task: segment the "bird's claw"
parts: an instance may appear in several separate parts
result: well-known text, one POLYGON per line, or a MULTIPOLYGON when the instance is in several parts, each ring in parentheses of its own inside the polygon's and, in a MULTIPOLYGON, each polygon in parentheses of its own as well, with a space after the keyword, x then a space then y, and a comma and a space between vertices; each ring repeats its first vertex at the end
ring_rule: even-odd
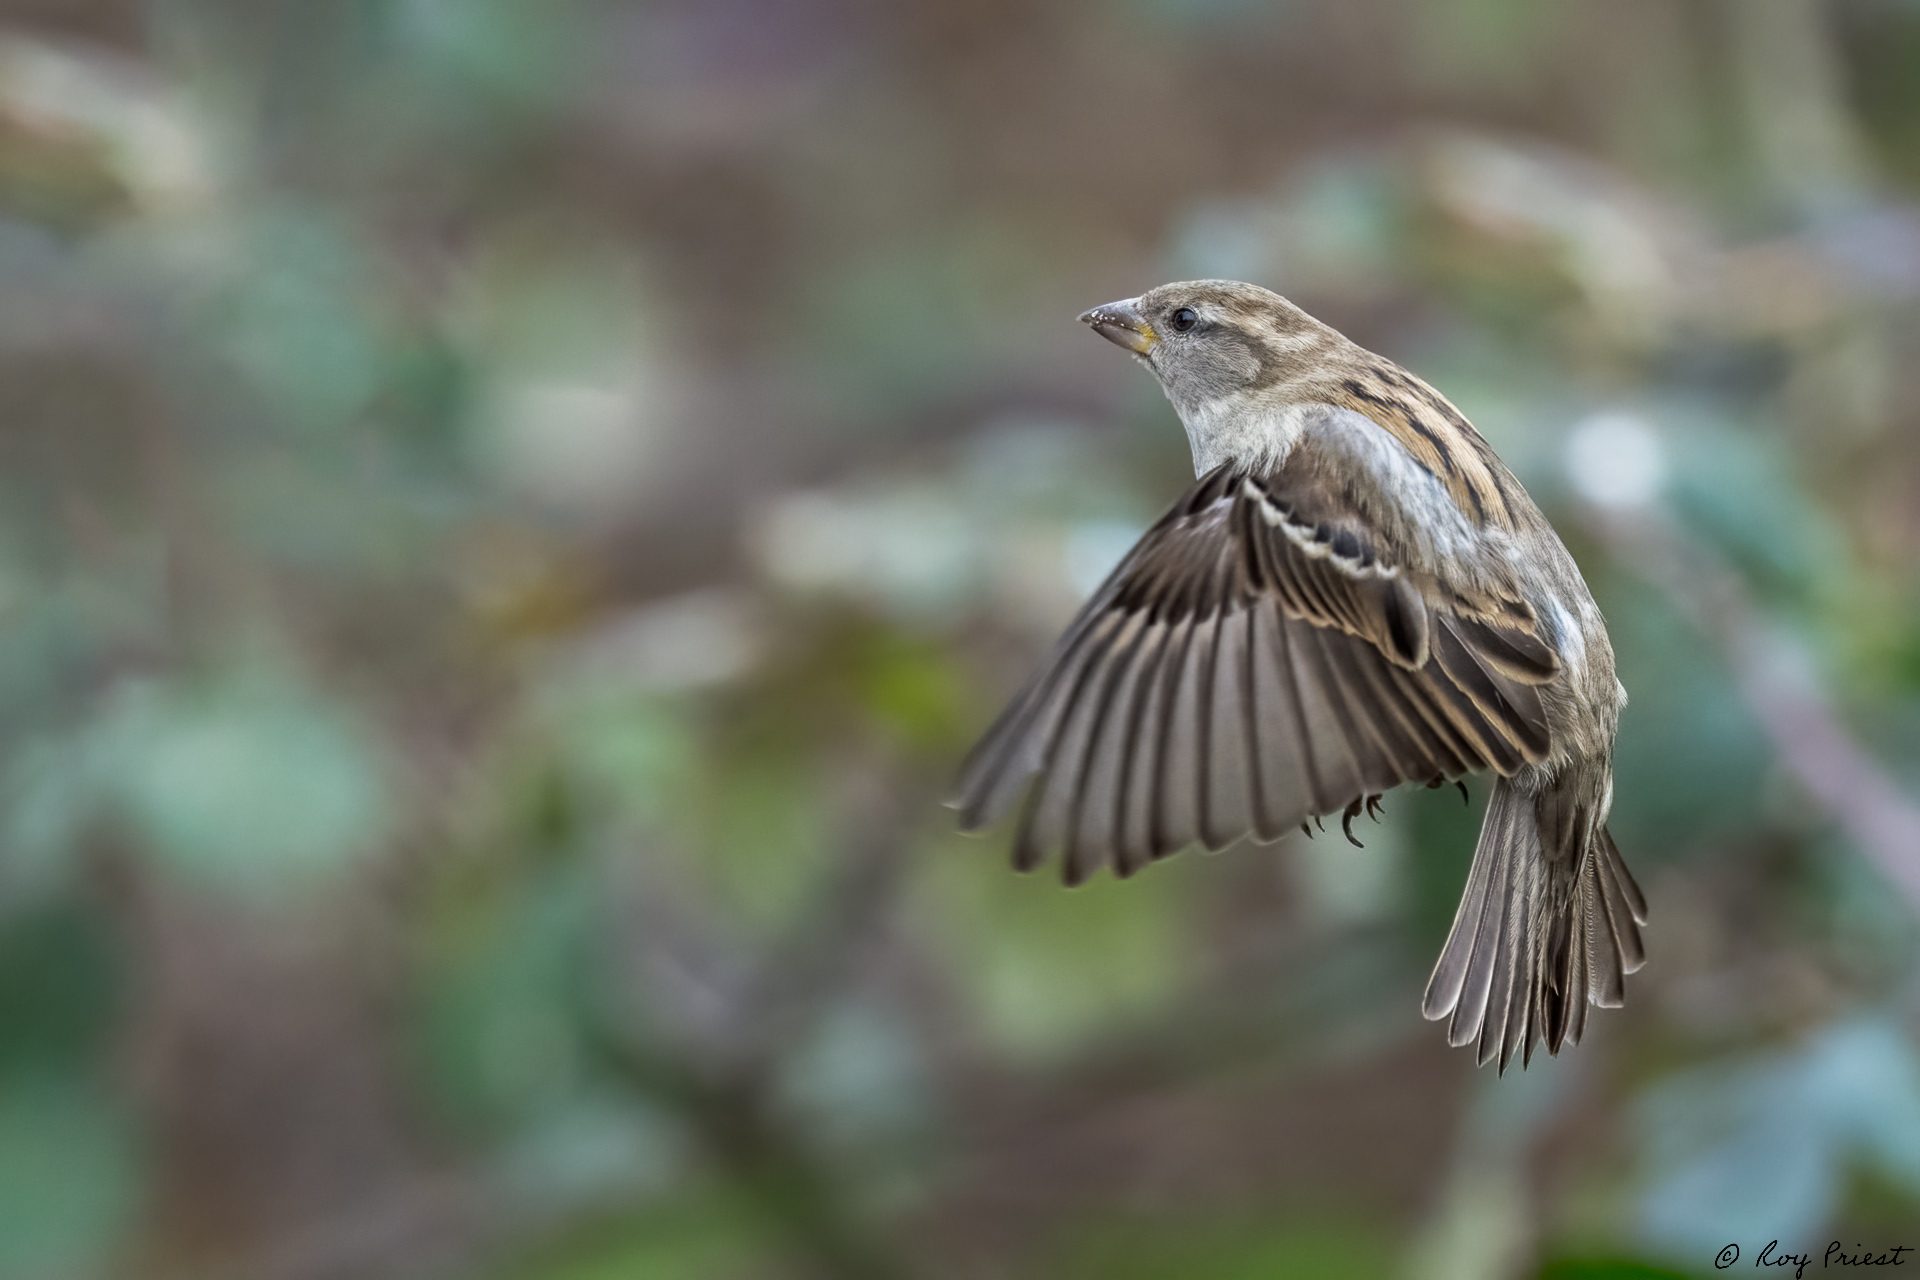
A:
POLYGON ((1365 848, 1364 844, 1356 838, 1352 830, 1352 821, 1363 811, 1363 800, 1356 799, 1347 806, 1342 815, 1342 824, 1344 833, 1349 843, 1359 848, 1365 848))

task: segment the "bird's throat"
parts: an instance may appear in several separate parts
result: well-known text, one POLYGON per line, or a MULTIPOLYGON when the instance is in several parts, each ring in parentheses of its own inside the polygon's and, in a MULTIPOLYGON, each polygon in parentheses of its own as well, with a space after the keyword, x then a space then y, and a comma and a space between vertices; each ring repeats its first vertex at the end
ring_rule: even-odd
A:
POLYGON ((1251 472, 1265 472, 1279 467, 1305 430, 1309 405, 1260 403, 1241 396, 1228 396, 1187 407, 1175 403, 1190 444, 1196 475, 1204 474, 1227 462, 1251 472))

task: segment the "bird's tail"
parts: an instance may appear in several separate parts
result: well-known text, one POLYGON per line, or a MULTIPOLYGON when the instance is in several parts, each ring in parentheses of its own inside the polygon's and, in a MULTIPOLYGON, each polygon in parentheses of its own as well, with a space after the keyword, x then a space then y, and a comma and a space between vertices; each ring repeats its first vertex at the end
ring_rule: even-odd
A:
POLYGON ((1426 990, 1422 1013, 1430 1020, 1449 1018, 1448 1039, 1454 1047, 1474 1043, 1480 1065, 1497 1057, 1502 1073, 1516 1052, 1528 1063, 1537 1040, 1553 1053, 1581 1038, 1588 1004, 1617 1008, 1624 1000, 1624 977, 1645 963, 1639 929, 1646 921, 1646 904, 1592 800, 1596 789, 1569 775, 1537 793, 1525 792, 1505 777, 1496 782, 1479 837, 1468 881, 1448 938, 1426 990))

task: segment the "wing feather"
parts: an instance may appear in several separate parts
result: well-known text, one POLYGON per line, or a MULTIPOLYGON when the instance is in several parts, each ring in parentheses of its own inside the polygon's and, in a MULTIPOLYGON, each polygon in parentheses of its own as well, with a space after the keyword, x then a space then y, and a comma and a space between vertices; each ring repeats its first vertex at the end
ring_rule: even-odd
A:
POLYGON ((1135 642, 1116 646, 1096 702, 1085 758, 1072 796, 1064 874, 1069 883, 1081 883, 1109 858, 1120 838, 1118 797, 1122 796, 1129 727, 1139 681, 1139 670, 1153 649, 1145 632, 1152 628, 1146 624, 1135 642))
POLYGON ((1192 626, 1182 627, 1178 661, 1172 665, 1168 725, 1158 785, 1159 797, 1154 853, 1158 859, 1200 840, 1202 745, 1200 647, 1192 626))
MULTIPOLYGON (((1559 677, 1559 661, 1524 601, 1444 584, 1396 557, 1350 494, 1322 482, 1315 468, 1290 466, 1263 477, 1216 469, 1196 483, 1124 558, 963 766, 956 796, 963 827, 976 830, 1004 814, 1033 779, 1014 843, 1015 864, 1027 870, 1060 853, 1065 880, 1076 884, 1105 864, 1123 876, 1191 844, 1220 849, 1247 835, 1275 839, 1312 816, 1338 813, 1362 797, 1408 782, 1428 783, 1489 767, 1505 774, 1544 758, 1552 746, 1541 689, 1559 677)), ((1469 1035, 1500 1051, 1508 1019, 1533 1015, 1495 1003, 1493 962, 1503 921, 1486 920, 1485 943, 1461 959, 1454 1006, 1478 1012, 1469 1035)), ((1616 925, 1635 891, 1602 877, 1607 899, 1595 914, 1616 925)))
POLYGON ((1151 626, 1136 684, 1135 696, 1124 729, 1121 783, 1114 798, 1117 835, 1114 852, 1116 873, 1124 878, 1133 874, 1153 857, 1157 765, 1165 732, 1165 673, 1172 634, 1164 622, 1151 626))
POLYGON ((1285 622, 1277 602, 1264 601, 1250 611, 1252 637, 1248 658, 1252 667, 1250 712, 1258 742, 1259 766, 1255 774, 1258 785, 1257 833, 1266 839, 1286 835, 1313 807, 1310 773, 1303 767, 1310 750, 1298 699, 1294 694, 1291 667, 1284 634, 1285 622))

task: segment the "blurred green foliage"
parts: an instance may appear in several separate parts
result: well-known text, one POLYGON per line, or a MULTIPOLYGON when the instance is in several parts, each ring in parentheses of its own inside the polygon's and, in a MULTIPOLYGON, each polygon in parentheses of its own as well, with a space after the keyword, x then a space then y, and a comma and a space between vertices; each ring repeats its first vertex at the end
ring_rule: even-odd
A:
POLYGON ((1919 1245, 1920 1065, 1915 1049, 1920 665, 1920 7, 1883 0, 1675 0, 869 5, 832 0, 375 0, 309 5, 210 0, 22 0, 0 12, 0 1199, 0 1277, 559 1279, 773 1277, 1706 1277, 1722 1246, 1919 1245), (1168 864, 1071 893, 1005 871, 1003 840, 962 841, 936 802, 959 757, 1085 593, 1182 483, 1186 445, 1150 383, 1070 322, 1089 303, 1200 273, 1266 282, 1447 389, 1517 468, 1577 553, 1607 613, 1628 690, 1613 826, 1652 898, 1651 962, 1576 1052, 1499 1081, 1416 1017, 1422 974, 1449 922, 1479 815, 1449 791, 1390 796, 1386 825, 1168 864))

